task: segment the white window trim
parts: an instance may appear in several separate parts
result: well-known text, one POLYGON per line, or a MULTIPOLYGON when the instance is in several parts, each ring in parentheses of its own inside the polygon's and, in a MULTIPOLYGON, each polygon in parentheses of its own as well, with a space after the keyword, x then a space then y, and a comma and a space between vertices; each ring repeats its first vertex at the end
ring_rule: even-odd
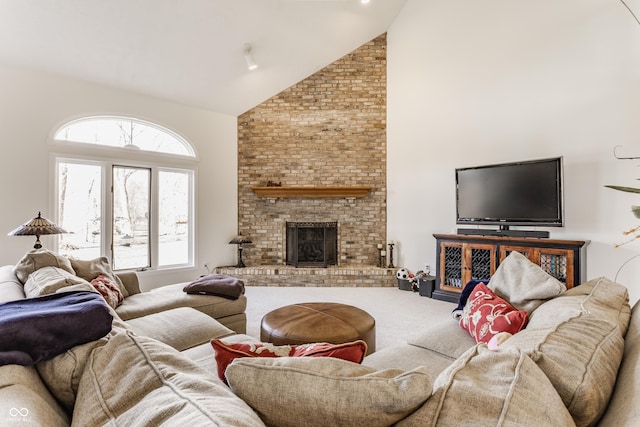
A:
POLYGON ((60 147, 69 146, 74 152, 83 151, 81 147, 88 147, 90 151, 97 150, 104 150, 106 154, 110 152, 117 157, 122 153, 123 147, 116 147, 63 140, 58 140, 54 137, 58 130, 75 122, 80 122, 84 120, 104 118, 107 119, 115 119, 134 120, 170 134, 183 143, 188 150, 193 154, 189 155, 174 154, 141 150, 140 152, 132 151, 132 155, 138 154, 145 155, 150 154, 158 157, 158 159, 164 157, 174 161, 180 158, 187 161, 198 160, 199 156, 195 146, 186 138, 178 132, 169 127, 152 120, 140 117, 126 116, 118 114, 112 114, 108 113, 104 114, 94 114, 78 115, 58 123, 50 132, 47 139, 49 143, 60 147))
MULTIPOLYGON (((53 129, 49 136, 48 143, 52 148, 50 152, 50 183, 49 187, 51 213, 58 219, 58 162, 91 163, 102 166, 102 178, 104 183, 101 200, 105 220, 101 224, 101 233, 110 238, 101 240, 101 253, 112 261, 111 245, 112 241, 112 192, 106 190, 112 187, 111 166, 119 165, 148 168, 152 169, 151 203, 157 210, 159 196, 157 175, 159 171, 177 171, 189 173, 191 189, 189 207, 192 219, 188 229, 190 244, 188 250, 188 264, 157 266, 159 253, 158 219, 155 214, 151 223, 150 250, 151 268, 144 271, 152 276, 163 271, 197 271, 197 226, 198 222, 196 200, 197 191, 198 159, 196 150, 188 140, 180 136, 190 146, 194 153, 194 157, 173 154, 131 150, 125 148, 105 146, 57 140, 53 138, 58 129, 83 117, 77 119, 67 120, 53 129)), ((53 235, 53 245, 58 248, 59 236, 53 235)), ((108 115, 87 115, 83 118, 104 117, 108 115)), ((149 121, 150 124, 162 128, 164 127, 149 121)))

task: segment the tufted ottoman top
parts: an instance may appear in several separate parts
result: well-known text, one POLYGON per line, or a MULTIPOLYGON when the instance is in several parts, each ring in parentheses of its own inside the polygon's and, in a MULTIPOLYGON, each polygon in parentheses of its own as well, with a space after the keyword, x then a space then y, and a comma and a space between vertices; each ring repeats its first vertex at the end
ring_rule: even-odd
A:
POLYGON ((344 304, 319 302, 320 303, 300 303, 281 307, 266 314, 263 318, 261 324, 261 341, 270 342, 276 345, 301 344, 320 342, 325 342, 337 344, 358 340, 364 340, 367 344, 367 355, 375 351, 375 319, 365 311, 356 307, 344 304))

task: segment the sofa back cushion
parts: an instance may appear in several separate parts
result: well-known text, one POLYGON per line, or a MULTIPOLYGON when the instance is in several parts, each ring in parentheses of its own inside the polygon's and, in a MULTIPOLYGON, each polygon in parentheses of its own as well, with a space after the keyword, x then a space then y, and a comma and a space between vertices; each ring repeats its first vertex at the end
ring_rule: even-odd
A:
POLYGON ((623 359, 618 374, 613 393, 610 400, 605 413, 599 424, 601 426, 612 427, 636 425, 640 423, 640 368, 640 300, 634 306, 631 312, 631 318, 628 330, 625 337, 625 341, 623 359))
POLYGON ((36 365, 38 372, 50 391, 69 413, 73 412, 79 382, 84 370, 87 359, 90 353, 95 347, 103 345, 108 339, 110 334, 100 339, 84 344, 75 346, 47 361, 41 362, 36 365))
POLYGON ((137 273, 134 271, 122 271, 115 274, 119 278, 126 290, 129 296, 137 294, 141 292, 139 280, 137 273))
POLYGON ((579 311, 584 313, 588 313, 595 317, 616 323, 620 329, 622 335, 625 336, 630 319, 630 313, 629 296, 627 288, 604 277, 600 277, 588 281, 567 291, 558 299, 551 300, 545 304, 545 315, 537 316, 539 319, 533 320, 537 313, 532 314, 531 320, 536 324, 543 321, 542 317, 553 315, 549 312, 556 312, 558 319, 569 310, 579 311))
POLYGON ((90 260, 85 260, 71 259, 70 262, 73 269, 76 275, 90 282, 102 274, 104 274, 116 283, 122 294, 125 298, 130 295, 119 277, 113 271, 106 257, 100 257, 90 260))
POLYGON ((548 377, 560 395, 578 425, 590 425, 597 421, 604 412, 613 389, 624 348, 623 331, 627 330, 628 314, 628 296, 625 288, 605 279, 597 279, 569 290, 563 295, 545 303, 533 313, 527 328, 501 344, 500 349, 513 349, 523 351, 531 357, 548 377))
POLYGON ((59 268, 64 270, 72 274, 76 274, 69 259, 65 257, 45 249, 38 249, 26 253, 20 261, 15 265, 13 270, 20 281, 25 284, 30 274, 39 269, 44 267, 51 266, 59 268))
POLYGON ((539 427, 548 426, 573 426, 574 422, 562 401, 545 375, 528 356, 517 351, 491 351, 482 343, 466 352, 436 378, 433 387, 433 394, 422 407, 396 425, 400 427, 418 427, 442 425, 453 426, 481 426, 485 425, 504 426, 534 425, 539 427))
POLYGON ((231 389, 254 409, 267 424, 281 427, 316 426, 388 426, 400 420, 418 408, 429 398, 432 388, 432 380, 425 366, 406 373, 396 369, 378 370, 351 362, 330 357, 311 358, 301 357, 283 357, 279 358, 240 358, 233 361, 227 369, 227 379, 231 389))
POLYGON ((50 391, 69 413, 73 411, 79 383, 90 355, 94 348, 105 345, 111 336, 122 330, 130 329, 128 325, 117 317, 112 309, 109 310, 114 315, 111 331, 105 336, 99 339, 81 345, 77 345, 51 359, 41 362, 36 365, 37 370, 40 376, 50 391))
POLYGON ((520 349, 531 357, 548 377, 562 398, 565 404, 573 416, 578 426, 591 425, 603 414, 613 389, 623 352, 624 341, 616 324, 596 319, 588 315, 582 315, 562 323, 552 330, 528 329, 510 338, 500 347, 520 349))
POLYGON ((248 405, 230 391, 221 381, 169 346, 147 337, 138 336, 130 330, 116 329, 103 345, 97 346, 88 356, 78 387, 73 414, 73 423, 80 426, 109 425, 161 425, 194 426, 214 425, 227 426, 260 426, 264 425, 248 405))

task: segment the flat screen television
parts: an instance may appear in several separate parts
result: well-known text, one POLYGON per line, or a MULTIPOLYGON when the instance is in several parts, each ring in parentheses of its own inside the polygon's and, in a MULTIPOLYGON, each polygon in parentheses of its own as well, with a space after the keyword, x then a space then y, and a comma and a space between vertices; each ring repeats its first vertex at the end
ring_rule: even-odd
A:
POLYGON ((472 225, 499 225, 499 230, 467 229, 458 229, 460 234, 510 235, 541 237, 548 237, 550 233, 543 231, 509 230, 509 226, 527 226, 560 227, 564 226, 563 209, 562 157, 461 168, 455 169, 456 187, 456 204, 457 224, 472 225))

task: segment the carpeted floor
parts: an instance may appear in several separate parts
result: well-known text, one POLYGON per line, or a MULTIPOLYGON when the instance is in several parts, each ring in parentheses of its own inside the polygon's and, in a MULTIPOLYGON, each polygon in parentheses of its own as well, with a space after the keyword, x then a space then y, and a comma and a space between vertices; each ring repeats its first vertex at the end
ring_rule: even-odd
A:
POLYGON ((452 321, 451 312, 456 304, 431 299, 410 291, 404 291, 397 288, 345 287, 274 287, 246 286, 247 303, 247 334, 256 338, 260 337, 260 321, 265 314, 274 309, 289 304, 304 302, 337 302, 356 306, 366 311, 376 319, 376 346, 377 350, 397 344, 406 342, 407 337, 420 331, 422 325, 427 325, 431 322, 438 322, 448 319, 452 321))

